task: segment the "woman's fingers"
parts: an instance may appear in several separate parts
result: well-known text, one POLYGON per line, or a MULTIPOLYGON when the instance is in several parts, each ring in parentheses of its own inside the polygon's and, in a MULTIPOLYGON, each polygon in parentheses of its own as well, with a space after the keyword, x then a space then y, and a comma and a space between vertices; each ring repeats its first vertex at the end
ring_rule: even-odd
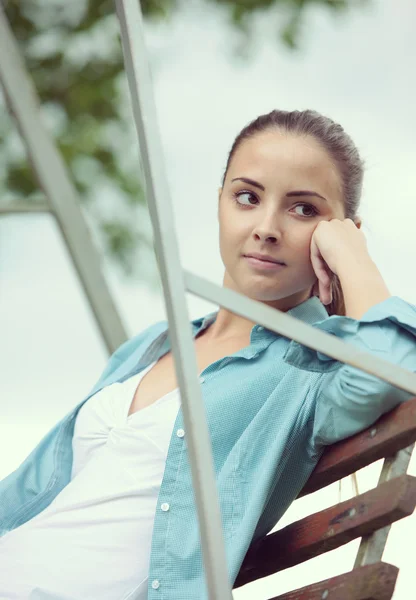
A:
POLYGON ((311 245, 311 263, 319 283, 319 295, 321 302, 325 305, 329 304, 332 300, 332 272, 325 262, 313 237, 312 236, 311 245))

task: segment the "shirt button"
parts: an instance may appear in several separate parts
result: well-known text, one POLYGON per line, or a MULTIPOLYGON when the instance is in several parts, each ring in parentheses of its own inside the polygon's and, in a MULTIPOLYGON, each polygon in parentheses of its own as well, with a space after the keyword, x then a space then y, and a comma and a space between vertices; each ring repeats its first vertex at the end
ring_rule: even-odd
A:
POLYGON ((181 438, 183 438, 185 434, 185 431, 182 429, 178 429, 177 432, 177 436, 181 438))
POLYGON ((164 511, 168 511, 170 507, 168 503, 162 503, 161 505, 161 509, 164 511))
POLYGON ((152 588, 154 589, 158 589, 160 585, 159 581, 157 580, 153 580, 152 583, 152 588))
POLYGON ((259 326, 258 329, 258 331, 263 331, 264 327, 263 326, 259 326))
POLYGON ((199 381, 201 384, 205 382, 205 378, 204 377, 200 377, 199 380, 199 381))

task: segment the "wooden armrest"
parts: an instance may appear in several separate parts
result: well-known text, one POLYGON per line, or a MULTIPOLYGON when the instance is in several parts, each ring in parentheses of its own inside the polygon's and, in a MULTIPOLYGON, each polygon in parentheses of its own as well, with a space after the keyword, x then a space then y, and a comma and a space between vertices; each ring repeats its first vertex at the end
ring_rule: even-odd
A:
POLYGON ((308 481, 298 497, 306 495, 337 481, 382 458, 393 455, 402 449, 407 447, 416 441, 416 396, 383 416, 369 428, 347 439, 328 446, 308 481))
POLYGON ((270 600, 348 600, 391 600, 393 595, 396 581, 398 574, 398 568, 387 563, 380 562, 356 569, 348 573, 337 576, 272 598, 270 600))
POLYGON ((406 474, 382 484, 372 490, 295 522, 274 533, 269 534, 251 547, 247 553, 234 587, 239 587, 247 583, 288 568, 341 546, 355 539, 371 533, 394 522, 412 514, 416 505, 416 478, 406 474))

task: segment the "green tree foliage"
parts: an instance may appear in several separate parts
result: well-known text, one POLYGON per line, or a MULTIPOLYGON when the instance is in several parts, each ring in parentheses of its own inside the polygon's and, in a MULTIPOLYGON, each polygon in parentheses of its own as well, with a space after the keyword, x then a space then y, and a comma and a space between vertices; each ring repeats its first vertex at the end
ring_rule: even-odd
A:
MULTIPOLYGON (((150 233, 139 226, 140 216, 146 214, 146 201, 137 164, 136 146, 131 152, 125 150, 135 143, 131 117, 126 101, 123 60, 113 0, 5 0, 4 8, 41 100, 43 119, 54 137, 74 180, 91 226, 104 253, 127 274, 134 272, 138 250, 151 246, 150 233)), ((358 3, 351 0, 204 0, 229 18, 234 27, 244 36, 250 36, 250 22, 258 13, 283 7, 289 17, 279 32, 281 42, 288 48, 297 49, 301 33, 300 28, 307 8, 313 4, 320 5, 338 13, 358 3)), ((0 110, 0 163, 4 174, 0 196, 10 202, 37 202, 41 196, 39 188, 11 119, 4 110, 0 110)), ((146 22, 179 17, 183 0, 140 0, 146 22)))

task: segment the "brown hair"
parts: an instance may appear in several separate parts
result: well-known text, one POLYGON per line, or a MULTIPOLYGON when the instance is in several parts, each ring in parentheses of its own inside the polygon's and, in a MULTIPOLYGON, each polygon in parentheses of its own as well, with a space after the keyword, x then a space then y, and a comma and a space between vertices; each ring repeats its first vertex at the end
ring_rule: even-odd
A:
MULTIPOLYGON (((237 149, 245 140, 265 131, 275 128, 279 130, 296 134, 313 136, 327 152, 337 167, 341 177, 345 212, 345 217, 353 220, 356 216, 361 196, 364 171, 364 164, 353 141, 344 130, 341 125, 313 110, 293 111, 274 110, 267 114, 259 116, 242 129, 234 141, 229 153, 222 183, 223 187, 230 163, 237 149)), ((325 307, 329 315, 345 315, 345 305, 341 285, 338 277, 334 273, 333 278, 333 301, 325 307)))

